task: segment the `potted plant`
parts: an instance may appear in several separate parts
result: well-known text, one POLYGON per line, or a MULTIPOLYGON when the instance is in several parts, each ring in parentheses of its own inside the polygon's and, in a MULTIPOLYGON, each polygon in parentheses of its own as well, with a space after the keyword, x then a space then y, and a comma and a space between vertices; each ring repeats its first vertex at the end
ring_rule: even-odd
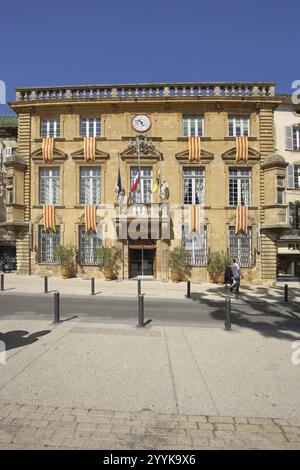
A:
POLYGON ((107 280, 111 280, 116 279, 119 266, 121 259, 121 250, 116 247, 102 247, 94 250, 94 255, 97 260, 97 264, 107 280))
POLYGON ((189 258, 189 252, 182 247, 175 247, 170 253, 169 262, 169 266, 171 270, 171 278, 173 282, 181 282, 190 271, 189 258))
POLYGON ((229 263, 229 259, 228 254, 222 251, 217 251, 209 254, 208 261, 208 270, 211 278, 213 282, 218 283, 223 283, 224 279, 224 271, 227 264, 229 263))
POLYGON ((63 278, 69 278, 73 275, 75 267, 75 262, 74 262, 76 251, 75 247, 72 245, 65 246, 61 245, 58 245, 54 250, 54 254, 55 256, 59 261, 61 268, 61 273, 63 278))

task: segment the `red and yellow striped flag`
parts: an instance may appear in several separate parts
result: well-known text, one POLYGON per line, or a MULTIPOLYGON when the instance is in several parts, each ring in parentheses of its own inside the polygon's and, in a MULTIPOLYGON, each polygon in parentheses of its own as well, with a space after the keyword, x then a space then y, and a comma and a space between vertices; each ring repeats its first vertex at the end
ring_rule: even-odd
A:
POLYGON ((199 164, 200 160, 201 150, 200 141, 200 137, 189 137, 189 161, 190 163, 194 161, 198 162, 199 164))
POLYGON ((194 231, 200 231, 200 206, 198 205, 193 205, 189 206, 189 233, 191 233, 194 231))
POLYGON ((54 205, 44 205, 43 208, 44 228, 46 230, 51 230, 54 232, 56 231, 55 222, 55 210, 54 205))
POLYGON ((90 230, 96 232, 97 225, 96 218, 96 206, 85 206, 85 229, 87 233, 90 230))
POLYGON ((44 162, 52 162, 53 160, 54 139, 55 138, 43 138, 42 145, 42 153, 44 162))
POLYGON ((248 137, 236 137, 236 161, 248 161, 248 137))
POLYGON ((84 153, 85 161, 93 161, 95 160, 96 144, 96 138, 94 137, 84 137, 84 153))
POLYGON ((241 233, 247 234, 248 224, 248 207, 246 206, 238 206, 236 210, 236 228, 235 232, 236 234, 241 233))

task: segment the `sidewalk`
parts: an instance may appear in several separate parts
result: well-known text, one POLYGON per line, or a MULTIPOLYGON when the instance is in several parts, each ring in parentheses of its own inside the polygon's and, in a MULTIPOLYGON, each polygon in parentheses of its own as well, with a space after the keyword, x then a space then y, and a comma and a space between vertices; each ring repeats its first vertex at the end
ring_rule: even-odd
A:
MULTIPOLYGON (((150 279, 142 280, 142 290, 147 296, 159 298, 174 298, 183 299, 186 293, 187 287, 186 282, 178 283, 174 283, 170 281, 159 281, 150 279)), ((31 276, 17 275, 13 273, 5 274, 5 290, 18 293, 33 293, 38 294, 44 292, 44 278, 39 276, 31 276)), ((108 281, 101 279, 95 279, 95 291, 98 296, 126 296, 131 297, 137 295, 137 280, 124 280, 108 281)), ((52 276, 48 278, 48 287, 49 291, 58 291, 63 295, 90 295, 91 289, 91 281, 80 278, 64 279, 52 276)), ((276 286, 241 285, 241 296, 250 300, 255 299, 266 301, 282 301, 283 297, 284 283, 277 283, 276 286)), ((218 285, 211 283, 191 283, 191 293, 195 295, 200 294, 201 298, 205 299, 218 300, 226 296, 226 290, 222 285, 218 285)), ((300 301, 300 292, 299 283, 289 283, 289 300, 300 301)))
POLYGON ((6 320, 1 322, 1 340, 7 344, 7 364, 0 367, 0 448, 90 448, 133 449, 255 448, 300 449, 300 366, 292 363, 292 342, 300 339, 299 333, 285 331, 284 337, 266 337, 258 331, 246 329, 227 332, 219 328, 152 326, 141 329, 129 325, 109 324, 95 324, 70 321, 55 325, 46 321, 6 320))

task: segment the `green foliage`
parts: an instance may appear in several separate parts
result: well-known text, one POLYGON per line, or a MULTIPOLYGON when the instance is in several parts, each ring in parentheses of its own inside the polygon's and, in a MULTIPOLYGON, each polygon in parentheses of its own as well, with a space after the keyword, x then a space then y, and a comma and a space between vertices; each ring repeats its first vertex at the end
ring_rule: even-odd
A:
POLYGON ((229 263, 229 258, 228 254, 222 251, 217 251, 209 254, 208 261, 208 269, 211 274, 219 274, 224 272, 225 268, 229 263))
POLYGON ((175 272, 175 271, 179 272, 183 274, 188 274, 190 270, 189 261, 189 252, 182 247, 176 247, 170 252, 169 257, 169 266, 171 270, 175 272))
POLYGON ((73 268, 74 267, 74 263, 76 251, 75 247, 72 245, 62 246, 64 245, 58 245, 54 250, 54 254, 56 258, 58 258, 61 267, 69 268, 73 268))
POLYGON ((102 247, 95 250, 94 251, 94 255, 97 261, 97 265, 99 266, 100 270, 104 270, 106 268, 110 268, 115 272, 118 270, 119 264, 122 258, 121 255, 121 251, 119 248, 115 247, 102 247))

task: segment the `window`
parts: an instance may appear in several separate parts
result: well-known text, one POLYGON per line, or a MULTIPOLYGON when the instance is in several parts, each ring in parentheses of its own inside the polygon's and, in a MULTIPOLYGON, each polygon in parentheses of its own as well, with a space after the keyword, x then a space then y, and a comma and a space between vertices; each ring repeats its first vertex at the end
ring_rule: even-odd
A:
MULTIPOLYGON (((152 199, 152 167, 141 167, 140 174, 140 180, 136 191, 131 193, 131 197, 132 203, 150 204, 152 199)), ((136 168, 131 168, 131 187, 133 183, 136 175, 138 171, 138 167, 134 167, 136 168)))
POLYGON ((89 205, 100 204, 101 200, 101 168, 89 167, 85 168, 81 167, 80 170, 80 204, 85 205, 89 205))
POLYGON ((293 149, 296 150, 300 150, 300 126, 298 127, 294 126, 296 127, 293 127, 293 149))
POLYGON ((250 169, 229 169, 229 205, 234 206, 238 206, 243 205, 249 206, 251 203, 251 173, 250 169))
POLYGON ((40 168, 40 204, 43 205, 60 204, 60 172, 59 168, 40 168))
POLYGON ((253 265, 252 244, 252 232, 251 228, 248 228, 247 235, 240 234, 236 235, 235 232, 235 227, 229 227, 229 255, 231 259, 237 259, 241 267, 249 267, 253 265))
POLYGON ((194 234, 196 235, 190 238, 188 225, 184 225, 182 228, 182 247, 189 252, 189 259, 188 261, 190 266, 207 266, 207 253, 206 232, 206 227, 202 227, 202 229, 200 229, 200 233, 194 234))
POLYGON ((7 177, 6 188, 6 203, 9 204, 13 204, 14 202, 14 192, 13 177, 7 177))
POLYGON ((280 176, 278 176, 277 179, 277 204, 284 204, 285 200, 285 178, 280 176))
POLYGON ((183 189, 184 193, 183 195, 184 205, 197 204, 204 205, 204 171, 201 169, 192 168, 190 169, 183 169, 183 189))
POLYGON ((286 126, 285 130, 285 134, 286 150, 293 150, 300 151, 300 125, 296 125, 292 126, 286 126))
POLYGON ((79 247, 80 263, 83 265, 93 265, 97 264, 97 260, 94 254, 94 250, 102 246, 102 241, 95 232, 91 231, 87 232, 85 230, 85 226, 79 226, 79 247))
POLYGON ((60 120, 58 119, 45 119, 47 120, 42 120, 42 137, 54 137, 52 138, 60 137, 60 120))
POLYGON ((243 136, 249 136, 250 134, 249 116, 229 116, 228 119, 228 136, 232 137, 243 136))
POLYGON ((60 243, 60 226, 56 226, 56 233, 49 230, 46 231, 43 227, 39 227, 39 252, 40 258, 39 262, 48 264, 57 263, 58 261, 54 254, 54 250, 60 243))
POLYGON ((4 152, 5 159, 11 156, 16 155, 17 151, 17 148, 15 147, 5 147, 4 152))
POLYGON ((294 164, 290 163, 288 166, 287 171, 287 188, 290 189, 300 189, 300 165, 298 164, 294 164))
POLYGON ((101 135, 101 122, 100 118, 81 118, 80 127, 80 135, 84 137, 96 137, 101 135))
POLYGON ((204 136, 204 119, 202 116, 198 116, 190 117, 186 116, 188 117, 183 117, 183 136, 185 137, 200 136, 198 137, 204 136))
POLYGON ((297 190, 298 189, 300 188, 300 165, 294 165, 294 186, 297 190))

